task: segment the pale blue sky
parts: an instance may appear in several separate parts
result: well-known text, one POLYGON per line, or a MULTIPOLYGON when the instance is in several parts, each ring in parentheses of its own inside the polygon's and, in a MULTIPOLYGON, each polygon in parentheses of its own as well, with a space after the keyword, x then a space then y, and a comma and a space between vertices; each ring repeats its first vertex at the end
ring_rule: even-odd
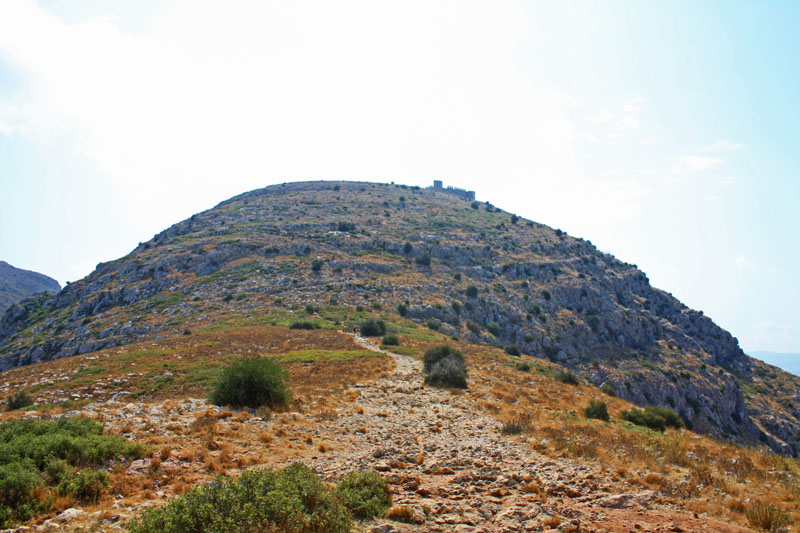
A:
POLYGON ((427 185, 433 178, 478 191, 478 198, 592 241, 598 247, 642 268, 654 284, 701 310, 739 338, 745 350, 800 351, 798 204, 800 197, 799 2, 694 1, 448 2, 324 2, 200 1, 116 2, 104 0, 5 0, 0 11, 0 259, 68 281, 85 276, 99 262, 117 258, 167 226, 241 192, 272 183, 304 179, 353 179, 427 185))

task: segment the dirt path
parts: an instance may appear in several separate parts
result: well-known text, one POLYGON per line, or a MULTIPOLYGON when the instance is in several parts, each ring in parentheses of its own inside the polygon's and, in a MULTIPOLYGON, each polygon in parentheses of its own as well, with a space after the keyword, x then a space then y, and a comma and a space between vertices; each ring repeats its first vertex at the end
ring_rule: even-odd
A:
POLYGON ((382 471, 393 486, 395 505, 409 507, 411 524, 383 520, 367 525, 394 527, 401 531, 457 531, 461 532, 538 531, 699 531, 732 532, 747 531, 686 512, 662 502, 659 493, 611 481, 598 467, 567 459, 554 460, 532 450, 524 438, 501 435, 498 421, 482 413, 468 395, 424 386, 421 364, 414 358, 382 350, 364 338, 355 337, 355 341, 366 349, 383 352, 394 358, 397 368, 391 377, 354 387, 358 394, 355 410, 340 413, 337 419, 319 422, 315 437, 336 442, 337 451, 306 461, 319 472, 334 477, 353 469, 372 468, 382 471))

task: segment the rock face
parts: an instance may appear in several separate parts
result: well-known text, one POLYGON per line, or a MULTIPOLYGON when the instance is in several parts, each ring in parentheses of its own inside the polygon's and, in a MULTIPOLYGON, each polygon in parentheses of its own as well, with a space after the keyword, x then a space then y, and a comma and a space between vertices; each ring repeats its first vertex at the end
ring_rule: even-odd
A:
POLYGON ((0 313, 2 313, 12 305, 32 295, 40 292, 55 293, 59 291, 61 287, 57 281, 45 275, 35 272, 16 268, 3 261, 0 261, 0 313))
POLYGON ((689 309, 667 293, 651 286, 644 272, 597 250, 590 242, 512 215, 495 207, 430 190, 395 185, 339 182, 307 182, 268 187, 240 195, 163 231, 119 260, 99 264, 92 274, 55 294, 32 297, 9 308, 0 321, 0 370, 181 332, 196 322, 208 323, 222 314, 256 314, 287 306, 363 306, 398 314, 472 342, 517 346, 523 354, 557 361, 596 386, 613 389, 618 396, 642 406, 656 404, 674 408, 692 429, 747 444, 765 443, 781 453, 793 455, 800 449, 800 379, 752 360, 741 351, 735 338, 699 312, 689 309))

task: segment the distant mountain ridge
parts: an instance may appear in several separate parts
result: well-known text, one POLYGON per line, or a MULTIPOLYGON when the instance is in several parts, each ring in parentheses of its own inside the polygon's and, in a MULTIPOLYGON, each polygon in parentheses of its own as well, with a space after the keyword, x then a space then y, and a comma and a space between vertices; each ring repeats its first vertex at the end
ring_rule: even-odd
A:
POLYGON ((53 295, 32 297, 9 308, 0 320, 0 370, 172 335, 219 320, 326 307, 368 308, 387 315, 401 316, 467 342, 514 347, 528 355, 557 362, 590 383, 640 406, 661 405, 676 410, 691 429, 748 445, 764 444, 783 454, 796 455, 800 447, 800 378, 746 356, 733 336, 701 313, 688 308, 668 293, 651 286, 645 273, 598 250, 592 243, 504 211, 487 202, 478 202, 429 189, 390 184, 347 182, 303 182, 271 186, 236 196, 169 228, 120 259, 99 264, 91 274, 53 295))
POLYGON ((56 280, 37 272, 16 268, 4 261, 0 261, 0 313, 2 313, 12 305, 32 295, 41 292, 56 293, 62 288, 56 280))

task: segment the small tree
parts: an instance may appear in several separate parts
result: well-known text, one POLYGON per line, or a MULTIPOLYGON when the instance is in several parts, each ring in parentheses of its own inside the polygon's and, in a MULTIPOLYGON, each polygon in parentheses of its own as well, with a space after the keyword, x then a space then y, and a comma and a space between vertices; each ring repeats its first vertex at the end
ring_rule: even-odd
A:
POLYGON ((228 405, 236 407, 249 407, 254 408, 262 406, 274 407, 287 405, 290 400, 290 393, 285 381, 287 374, 281 366, 269 359, 260 357, 256 357, 239 361, 224 369, 219 378, 215 388, 210 397, 211 402, 217 405, 228 405))

